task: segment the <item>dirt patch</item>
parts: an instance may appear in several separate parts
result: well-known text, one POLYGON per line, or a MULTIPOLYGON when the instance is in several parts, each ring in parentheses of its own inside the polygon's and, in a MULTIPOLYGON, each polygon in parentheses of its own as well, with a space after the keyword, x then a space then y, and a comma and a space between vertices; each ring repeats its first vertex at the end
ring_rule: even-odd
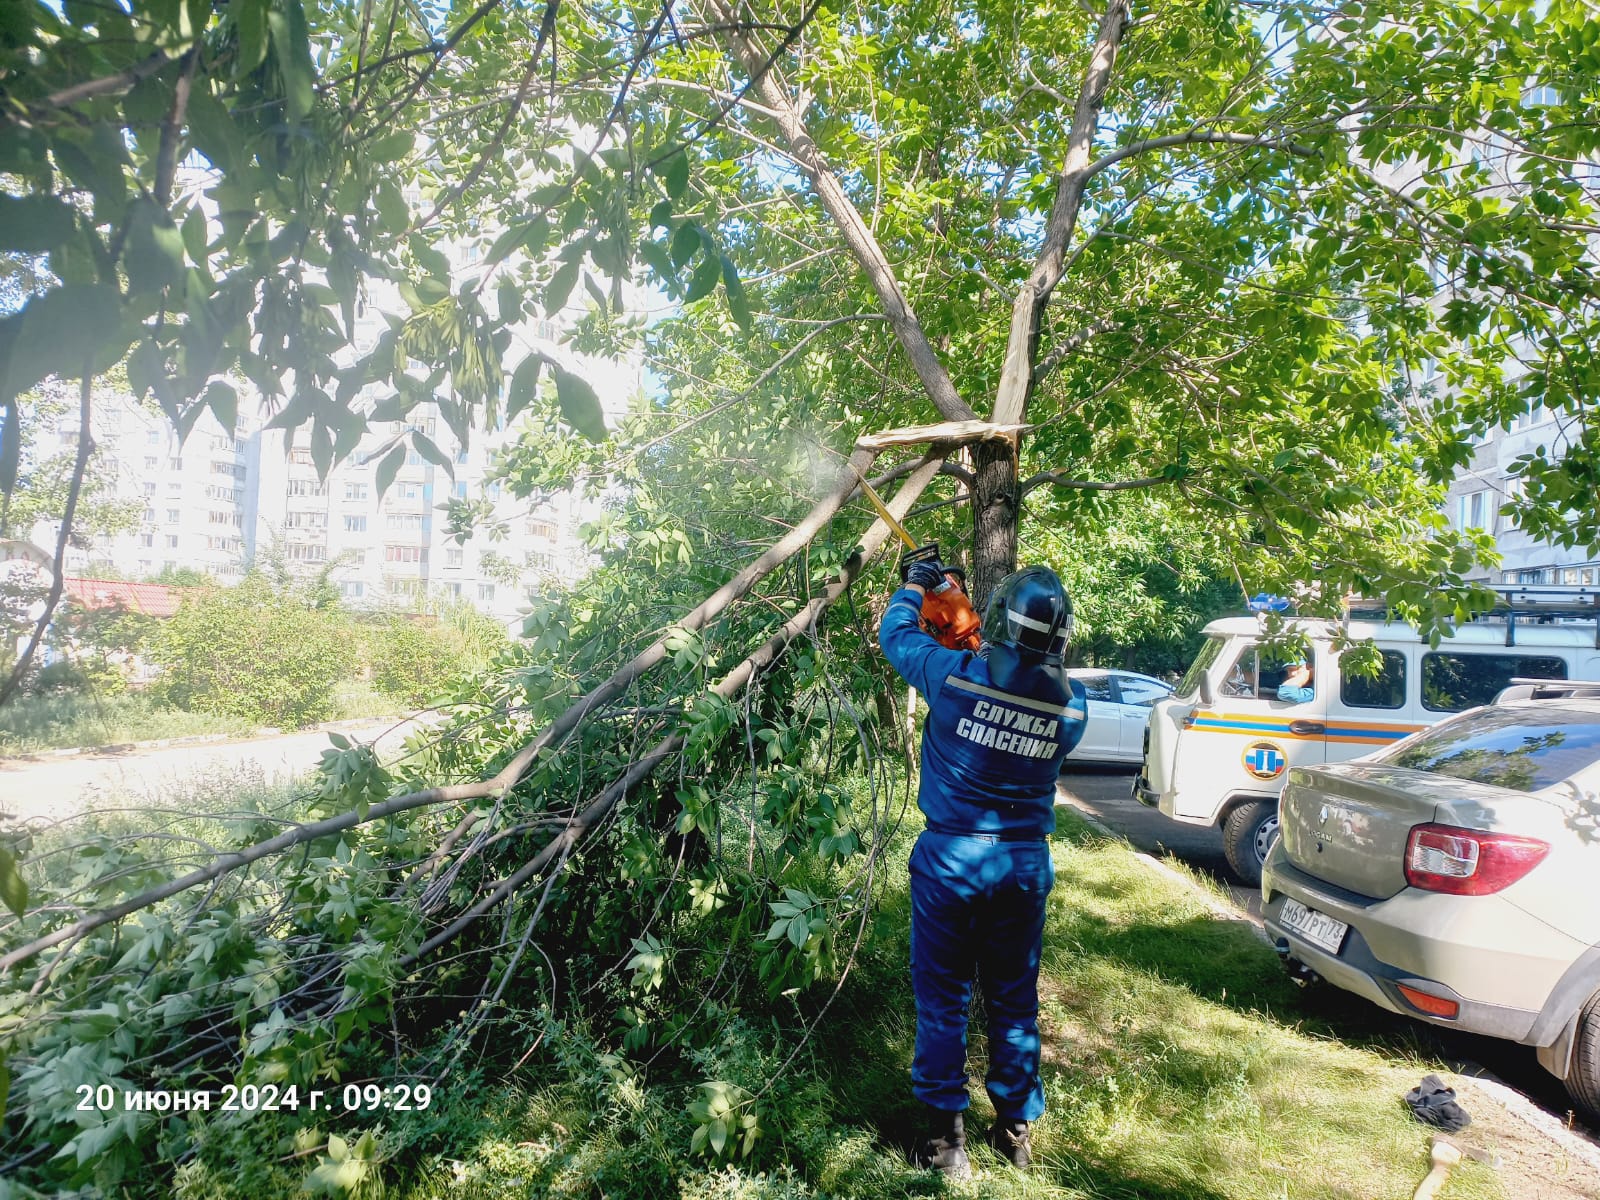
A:
MULTIPOLYGON (((1474 1120, 1469 1128, 1451 1137, 1461 1148, 1473 1147, 1501 1156, 1501 1164, 1496 1174, 1510 1200, 1596 1200, 1600 1195, 1600 1148, 1578 1133, 1562 1130, 1556 1120, 1500 1086, 1454 1075, 1445 1079, 1474 1120)), ((1485 1166, 1468 1161, 1458 1170, 1485 1171, 1485 1166)), ((1428 1138, 1427 1129, 1419 1124, 1419 1141, 1428 1138)))

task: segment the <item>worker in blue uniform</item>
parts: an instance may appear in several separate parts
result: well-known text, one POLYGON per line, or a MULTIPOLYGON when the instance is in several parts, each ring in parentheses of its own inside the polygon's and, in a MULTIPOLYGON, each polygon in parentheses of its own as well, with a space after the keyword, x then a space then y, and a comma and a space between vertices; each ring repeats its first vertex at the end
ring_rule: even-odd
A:
POLYGON ((1019 1167, 1029 1164, 1028 1124, 1043 1114, 1037 984, 1047 897, 1055 878, 1047 837, 1053 832, 1055 783, 1062 761, 1082 736, 1088 710, 1082 685, 1064 675, 1061 659, 1073 627, 1070 600, 1058 577, 1047 568, 1026 568, 1002 580, 986 608, 979 652, 946 649, 918 624, 923 595, 943 582, 942 566, 916 561, 904 567, 904 584, 891 598, 880 624, 880 643, 889 662, 928 704, 922 747, 919 805, 928 820, 910 858, 912 905, 911 968, 917 1015, 912 1092, 927 1108, 931 1132, 916 1160, 955 1179, 970 1176, 963 1114, 969 1103, 965 1062, 967 1017, 974 975, 981 982, 986 1007, 990 1063, 986 1084, 997 1118, 987 1140, 1003 1157, 1019 1167))

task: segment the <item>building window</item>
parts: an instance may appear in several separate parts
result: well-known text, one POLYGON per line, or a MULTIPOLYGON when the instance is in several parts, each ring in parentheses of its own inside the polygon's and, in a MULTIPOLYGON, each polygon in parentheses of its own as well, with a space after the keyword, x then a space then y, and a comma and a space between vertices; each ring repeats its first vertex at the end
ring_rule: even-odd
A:
POLYGON ((343 598, 350 599, 359 599, 365 596, 365 583, 360 581, 345 581, 340 584, 340 591, 343 598))
POLYGON ((148 532, 141 534, 141 546, 149 548, 153 548, 154 542, 154 534, 148 532))
POLYGON ((155 509, 151 508, 145 508, 143 516, 144 523, 153 524, 156 519, 155 509))
POLYGON ((174 471, 181 471, 183 468, 183 462, 181 457, 173 457, 169 459, 169 468, 174 471))
POLYGON ((530 519, 527 524, 527 531, 531 536, 548 540, 554 540, 556 533, 555 525, 550 521, 539 519, 530 519))
POLYGON ((177 549, 179 545, 179 535, 167 535, 166 542, 168 548, 177 549))
POLYGON ((291 464, 309 466, 314 465, 310 450, 303 448, 292 448, 287 459, 291 464))
POLYGON ((423 531, 424 519, 421 514, 391 514, 386 515, 385 527, 390 532, 419 534, 423 531))
POLYGON ((159 469, 159 459, 154 456, 146 456, 144 460, 144 466, 146 470, 153 471, 159 469))
POLYGON ((166 510, 166 519, 168 523, 179 523, 181 520, 181 510, 170 508, 166 510))
POLYGON ((153 446, 160 445, 162 436, 158 429, 151 429, 147 431, 147 444, 153 446))
POLYGON ((464 554, 463 549, 458 547, 447 547, 445 552, 446 554, 446 567, 453 567, 457 568, 463 566, 464 554))
POLYGON ((468 463, 469 457, 469 451, 467 447, 463 446, 458 450, 455 460, 458 465, 464 465, 468 463))
POLYGON ((344 531, 352 533, 361 533, 367 531, 367 519, 366 515, 356 516, 345 515, 343 519, 344 531))
POLYGON ((214 525, 230 525, 236 528, 241 527, 241 516, 236 512, 230 512, 211 510, 209 514, 209 522, 214 525))
POLYGON ((496 588, 493 583, 479 583, 477 590, 478 599, 482 601, 493 601, 495 594, 496 588))
POLYGON ((298 529, 327 529, 329 515, 325 512, 310 510, 286 512, 284 523, 285 528, 298 529))
POLYGON ((425 563, 427 559, 427 548, 407 545, 385 545, 385 562, 410 563, 425 563))
POLYGON ((326 562, 327 554, 326 546, 321 544, 295 543, 289 543, 285 548, 287 558, 292 561, 305 562, 326 562))
POLYGON ((462 594, 462 584, 459 582, 447 582, 443 586, 446 593, 453 597, 459 598, 462 594))
POLYGON ((168 482, 166 490, 169 496, 181 496, 183 489, 183 485, 181 481, 177 480, 173 480, 168 482))
POLYGON ((326 484, 308 480, 292 480, 288 482, 286 494, 291 497, 311 497, 324 496, 328 493, 326 484))
POLYGON ((364 501, 368 499, 368 484, 364 482, 345 483, 344 496, 345 501, 364 501))
POLYGON ((1457 528, 1464 531, 1472 529, 1486 529, 1488 493, 1484 489, 1458 496, 1457 528))
POLYGON ((456 499, 466 499, 468 492, 468 484, 464 481, 457 481, 454 486, 453 493, 456 499))
POLYGON ((418 500, 422 498, 422 488, 420 484, 414 483, 401 483, 396 485, 396 498, 403 500, 418 500))
MULTIPOLYGON (((147 482, 143 484, 143 494, 148 497, 153 497, 157 491, 155 482, 147 482)), ((149 519, 153 520, 153 512, 149 519)))

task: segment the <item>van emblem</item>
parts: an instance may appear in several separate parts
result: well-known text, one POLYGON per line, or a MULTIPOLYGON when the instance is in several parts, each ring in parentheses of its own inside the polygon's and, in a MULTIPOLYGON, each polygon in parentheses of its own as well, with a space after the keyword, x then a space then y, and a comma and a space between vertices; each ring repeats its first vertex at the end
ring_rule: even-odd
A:
POLYGON ((1242 757, 1243 764, 1248 773, 1257 779, 1275 779, 1283 773, 1287 766, 1287 757, 1283 751, 1273 743, 1263 741, 1253 743, 1246 747, 1242 757))

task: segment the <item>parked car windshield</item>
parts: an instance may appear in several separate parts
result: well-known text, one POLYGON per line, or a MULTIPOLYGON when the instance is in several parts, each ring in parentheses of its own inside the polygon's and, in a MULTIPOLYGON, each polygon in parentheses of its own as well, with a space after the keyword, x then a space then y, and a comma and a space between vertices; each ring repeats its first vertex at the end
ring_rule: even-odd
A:
POLYGON ((1520 791, 1536 791, 1561 781, 1600 760, 1600 713, 1535 706, 1486 708, 1446 722, 1376 757, 1374 761, 1471 780, 1520 791))
POLYGON ((1179 697, 1187 698, 1195 694, 1198 689, 1200 678, 1218 658, 1225 639, 1219 636, 1207 637, 1174 692, 1179 697))

